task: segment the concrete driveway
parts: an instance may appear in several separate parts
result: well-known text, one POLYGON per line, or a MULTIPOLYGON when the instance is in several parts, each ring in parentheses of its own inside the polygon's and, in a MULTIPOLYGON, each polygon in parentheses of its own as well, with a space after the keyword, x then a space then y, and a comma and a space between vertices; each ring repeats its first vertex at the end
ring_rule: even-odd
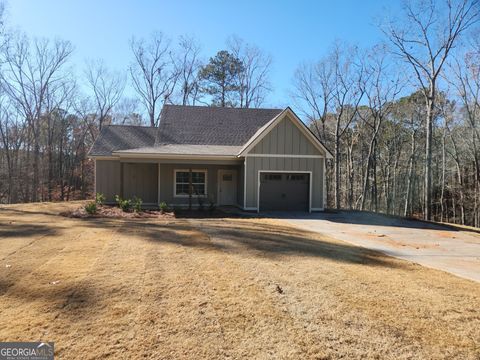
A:
POLYGON ((334 213, 314 213, 310 214, 300 213, 272 213, 267 215, 280 218, 291 224, 307 230, 315 231, 356 245, 379 251, 392 256, 407 260, 426 266, 449 272, 458 276, 480 282, 480 234, 469 231, 458 230, 450 227, 410 220, 389 217, 376 214, 344 211, 334 213))

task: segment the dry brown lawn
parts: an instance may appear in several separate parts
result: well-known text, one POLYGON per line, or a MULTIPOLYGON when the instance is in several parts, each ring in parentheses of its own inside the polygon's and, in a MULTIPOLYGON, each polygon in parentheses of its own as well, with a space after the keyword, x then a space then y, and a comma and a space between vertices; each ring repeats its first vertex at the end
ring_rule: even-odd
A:
POLYGON ((310 359, 363 358, 396 359, 480 359, 480 284, 373 252, 284 225, 278 220, 252 219, 69 219, 56 214, 78 204, 41 204, 0 207, 0 341, 54 341, 58 359, 139 359, 201 359, 205 358, 310 359))

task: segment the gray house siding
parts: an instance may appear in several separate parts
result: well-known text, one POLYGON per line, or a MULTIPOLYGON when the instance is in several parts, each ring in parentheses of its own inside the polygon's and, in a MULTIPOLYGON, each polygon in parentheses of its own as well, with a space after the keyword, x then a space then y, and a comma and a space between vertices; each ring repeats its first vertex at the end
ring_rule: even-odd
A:
POLYGON ((237 172, 238 176, 237 181, 237 204, 243 207, 245 206, 244 201, 244 189, 245 167, 243 161, 242 164, 237 168, 239 169, 237 172))
POLYGON ((115 195, 119 195, 125 198, 132 198, 135 196, 140 197, 144 203, 157 203, 158 195, 157 189, 158 179, 158 168, 156 163, 131 163, 121 162, 117 160, 96 160, 96 192, 104 194, 108 203, 115 203, 115 195))
POLYGON ((257 144, 253 148, 247 155, 246 160, 246 202, 245 207, 248 209, 257 209, 258 199, 258 177, 260 171, 274 171, 287 172, 303 171, 311 172, 311 209, 316 210, 323 209, 324 205, 324 172, 325 152, 318 149, 312 143, 297 126, 287 115, 257 144), (285 155, 288 157, 282 157, 278 155, 285 155))
POLYGON ((136 196, 142 199, 143 203, 148 204, 158 204, 158 164, 144 163, 122 163, 123 167, 123 197, 130 199, 136 196))
MULTIPOLYGON (((209 201, 217 202, 218 178, 218 170, 225 169, 236 169, 238 174, 240 173, 241 165, 222 165, 204 164, 206 165, 198 164, 172 164, 162 163, 160 166, 160 200, 172 205, 188 205, 188 197, 176 197, 174 193, 174 170, 192 169, 207 170, 207 194, 204 198, 204 205, 208 207, 209 201)), ((194 205, 198 205, 198 199, 194 197, 193 202, 194 205)), ((236 186, 240 186, 238 180, 236 186)), ((238 187, 237 188, 237 198, 238 196, 238 187)))
POLYGON ((308 155, 325 155, 325 153, 318 150, 305 136, 292 121, 288 116, 285 116, 248 154, 285 154, 308 155))
POLYGON ((121 175, 120 162, 117 160, 96 160, 95 168, 96 174, 95 178, 96 182, 96 192, 104 194, 107 202, 115 202, 114 196, 121 193, 121 175))
POLYGON ((324 199, 324 158, 292 158, 270 157, 247 157, 246 168, 247 175, 246 178, 246 208, 251 209, 257 209, 258 177, 259 171, 289 171, 293 172, 298 171, 311 171, 312 191, 311 202, 311 206, 313 210, 323 209, 324 205, 323 201, 324 199))

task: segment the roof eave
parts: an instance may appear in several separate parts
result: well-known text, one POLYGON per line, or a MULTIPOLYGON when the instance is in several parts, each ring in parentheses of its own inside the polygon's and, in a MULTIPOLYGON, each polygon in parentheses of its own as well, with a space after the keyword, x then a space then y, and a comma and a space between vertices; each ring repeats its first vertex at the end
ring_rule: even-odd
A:
POLYGON ((167 159, 190 160, 188 159, 197 160, 238 160, 237 155, 226 155, 204 154, 173 154, 151 153, 146 153, 118 151, 111 153, 121 159, 124 158, 138 158, 161 159, 167 159))

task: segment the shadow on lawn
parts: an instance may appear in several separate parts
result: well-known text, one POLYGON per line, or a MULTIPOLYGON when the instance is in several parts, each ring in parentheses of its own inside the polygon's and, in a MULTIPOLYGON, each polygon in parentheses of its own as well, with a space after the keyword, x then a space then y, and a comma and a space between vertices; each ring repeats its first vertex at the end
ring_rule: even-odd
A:
POLYGON ((96 303, 95 297, 98 290, 93 285, 86 282, 80 282, 70 283, 60 282, 57 284, 52 284, 47 282, 39 284, 28 284, 22 285, 21 281, 12 279, 8 280, 0 280, 0 295, 14 298, 23 303, 44 303, 46 307, 44 311, 56 310, 60 310, 64 316, 70 317, 81 318, 87 313, 91 312, 96 303))
POLYGON ((398 267, 397 263, 387 256, 377 252, 338 241, 326 239, 315 233, 281 225, 248 221, 209 219, 210 220, 176 221, 169 224, 129 222, 121 230, 131 235, 137 235, 153 242, 174 244, 182 246, 191 247, 207 251, 226 251, 232 253, 248 253, 258 257, 273 258, 283 256, 295 256, 316 257, 348 263, 362 264, 372 266, 379 266, 398 267))
POLYGON ((0 240, 3 238, 9 238, 16 237, 14 238, 28 237, 32 237, 42 235, 55 235, 59 230, 49 225, 39 224, 29 224, 21 223, 14 221, 2 221, 0 224, 0 240))
POLYGON ((282 219, 317 220, 326 220, 331 222, 349 225, 359 225, 374 226, 395 227, 417 229, 437 230, 442 231, 448 230, 453 231, 459 231, 459 229, 453 225, 445 224, 440 224, 414 219, 406 218, 399 216, 376 213, 368 211, 350 210, 334 210, 329 211, 311 213, 301 212, 270 212, 261 214, 262 217, 282 219))
POLYGON ((0 215, 11 213, 15 214, 16 215, 43 215, 54 216, 59 215, 59 211, 55 210, 49 210, 41 211, 42 207, 40 206, 39 205, 39 209, 34 210, 26 209, 21 209, 10 207, 0 207, 0 215))

